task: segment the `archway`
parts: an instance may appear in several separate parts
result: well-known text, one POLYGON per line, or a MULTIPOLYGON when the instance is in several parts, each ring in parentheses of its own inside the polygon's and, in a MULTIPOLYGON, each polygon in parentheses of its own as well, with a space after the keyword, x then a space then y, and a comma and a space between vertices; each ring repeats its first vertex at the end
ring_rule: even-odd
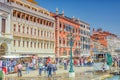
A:
POLYGON ((0 56, 5 55, 8 48, 7 49, 7 44, 6 43, 2 43, 0 46, 0 56))

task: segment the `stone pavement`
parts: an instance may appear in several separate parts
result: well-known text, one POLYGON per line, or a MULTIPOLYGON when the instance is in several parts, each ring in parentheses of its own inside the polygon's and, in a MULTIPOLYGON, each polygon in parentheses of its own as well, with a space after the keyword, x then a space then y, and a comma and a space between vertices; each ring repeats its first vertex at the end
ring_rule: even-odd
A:
POLYGON ((38 74, 38 70, 30 71, 29 75, 28 73, 27 75, 25 71, 22 71, 23 75, 23 76, 18 78, 17 75, 17 73, 6 75, 6 79, 4 80, 100 80, 104 77, 102 76, 109 76, 108 73, 104 73, 102 72, 99 74, 100 73, 96 74, 98 73, 93 73, 94 70, 93 67, 74 67, 74 69, 76 76, 75 74, 75 79, 72 79, 68 77, 69 69, 68 67, 68 70, 64 70, 63 68, 59 68, 56 72, 56 75, 53 75, 52 78, 48 78, 47 76, 48 75, 44 73, 44 70, 42 76, 39 76, 38 74))

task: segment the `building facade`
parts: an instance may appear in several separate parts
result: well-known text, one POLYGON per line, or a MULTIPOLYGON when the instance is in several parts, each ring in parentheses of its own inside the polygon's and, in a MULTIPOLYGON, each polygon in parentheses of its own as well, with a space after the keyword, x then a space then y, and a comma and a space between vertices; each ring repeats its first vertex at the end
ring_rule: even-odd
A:
MULTIPOLYGON (((107 52, 111 52, 109 53, 113 54, 113 51, 111 51, 112 49, 113 47, 112 42, 115 46, 117 44, 113 42, 115 41, 116 43, 116 40, 119 41, 115 38, 117 38, 117 35, 111 33, 106 31, 102 31, 102 29, 96 29, 98 30, 93 29, 93 32, 91 36, 91 39, 94 43, 96 41, 97 42, 102 46, 98 46, 97 50, 98 48, 98 51, 107 52), (111 47, 110 45, 112 45, 112 48, 111 47)), ((95 47, 92 49, 93 50, 95 47)))
POLYGON ((118 37, 116 35, 106 31, 102 31, 102 29, 96 29, 98 30, 93 29, 93 31, 91 37, 92 38, 100 42, 103 46, 107 47, 107 36, 109 36, 118 37))
MULTIPOLYGON (((5 5, 9 6, 11 8, 9 14, 10 12, 10 21, 6 24, 10 34, 12 35, 13 39, 10 43, 11 45, 10 54, 23 55, 30 55, 47 56, 54 56, 55 48, 55 32, 54 34, 55 28, 55 22, 54 18, 50 16, 50 12, 47 10, 39 6, 38 5, 28 1, 31 1, 29 0, 1 0, 0 2, 4 4, 5 5)), ((0 7, 1 9, 1 5, 0 7)))
POLYGON ((13 39, 13 37, 11 33, 11 28, 13 28, 9 25, 11 25, 10 20, 11 22, 11 12, 10 14, 11 10, 10 6, 6 5, 2 2, 0 2, 0 56, 3 55, 7 54, 5 53, 10 54, 11 50, 11 43, 13 39))
POLYGON ((77 21, 73 18, 71 18, 64 16, 64 12, 61 13, 63 14, 58 14, 58 10, 57 9, 55 14, 53 13, 50 14, 55 18, 56 22, 55 20, 56 24, 55 33, 55 41, 56 39, 55 43, 56 47, 55 45, 55 52, 57 57, 68 57, 70 52, 70 44, 69 46, 70 41, 68 36, 72 31, 72 36, 74 36, 74 43, 72 48, 72 52, 74 57, 79 57, 80 55, 80 26, 78 22, 75 22, 77 21))
POLYGON ((113 55, 120 55, 120 38, 118 37, 113 36, 109 35, 110 36, 107 36, 106 40, 107 38, 107 44, 108 52, 109 52, 113 55))
POLYGON ((81 21, 79 22, 80 26, 80 34, 81 38, 80 45, 81 50, 80 48, 81 56, 84 55, 89 56, 90 54, 90 25, 88 23, 81 21))

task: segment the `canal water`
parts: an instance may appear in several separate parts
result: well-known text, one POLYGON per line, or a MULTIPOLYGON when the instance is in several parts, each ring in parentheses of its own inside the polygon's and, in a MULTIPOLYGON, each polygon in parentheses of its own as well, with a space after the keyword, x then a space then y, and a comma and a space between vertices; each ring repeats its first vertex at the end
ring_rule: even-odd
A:
POLYGON ((117 75, 110 78, 105 79, 107 80, 120 80, 120 74, 119 76, 117 75))

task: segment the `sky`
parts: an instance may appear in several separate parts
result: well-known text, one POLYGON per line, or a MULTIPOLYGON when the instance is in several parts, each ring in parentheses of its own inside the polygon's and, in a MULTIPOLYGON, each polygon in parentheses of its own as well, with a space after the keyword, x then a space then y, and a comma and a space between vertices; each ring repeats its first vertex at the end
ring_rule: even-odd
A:
POLYGON ((48 10, 48 11, 55 12, 56 8, 60 9, 59 10, 59 13, 63 13, 61 12, 64 11, 65 16, 71 17, 71 19, 74 15, 76 17, 74 18, 79 18, 81 20, 90 24, 91 30, 91 32, 93 28, 97 28, 95 29, 101 28, 105 31, 108 31, 115 34, 120 36, 120 0, 35 0, 40 6, 48 10))

